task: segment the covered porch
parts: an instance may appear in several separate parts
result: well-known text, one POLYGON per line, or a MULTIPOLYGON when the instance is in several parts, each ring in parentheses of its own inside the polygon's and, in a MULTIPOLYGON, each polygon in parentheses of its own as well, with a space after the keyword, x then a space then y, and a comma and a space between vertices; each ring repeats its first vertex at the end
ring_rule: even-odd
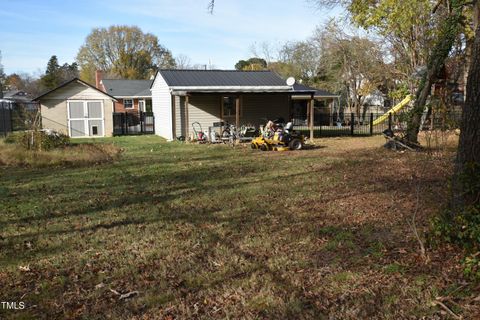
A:
POLYGON ((223 128, 227 124, 233 124, 238 129, 244 125, 258 128, 269 120, 282 118, 287 122, 292 121, 298 130, 309 131, 309 137, 313 140, 315 126, 322 125, 336 125, 334 117, 335 111, 335 105, 339 105, 339 96, 320 90, 300 85, 295 85, 288 90, 242 91, 214 90, 210 91, 172 91, 172 135, 174 140, 180 137, 192 138, 194 123, 198 123, 204 133, 215 131, 221 133, 223 128))
POLYGON ((182 136, 186 138, 190 137, 193 133, 193 124, 198 123, 201 127, 202 131, 207 132, 214 130, 221 131, 225 124, 232 124, 239 128, 243 125, 246 125, 258 127, 265 124, 268 119, 277 118, 281 117, 285 119, 289 119, 289 95, 284 92, 272 92, 268 93, 248 92, 211 92, 207 93, 201 92, 185 92, 178 94, 172 95, 172 129, 174 139, 182 136))

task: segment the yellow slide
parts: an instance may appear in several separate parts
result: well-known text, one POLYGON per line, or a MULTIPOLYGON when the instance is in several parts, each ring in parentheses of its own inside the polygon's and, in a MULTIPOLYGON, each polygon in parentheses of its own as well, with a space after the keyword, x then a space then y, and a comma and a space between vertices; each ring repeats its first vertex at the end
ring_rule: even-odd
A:
POLYGON ((377 125, 387 120, 390 113, 395 113, 399 111, 404 107, 413 99, 413 95, 408 95, 399 103, 384 114, 375 120, 374 119, 373 125, 377 125))

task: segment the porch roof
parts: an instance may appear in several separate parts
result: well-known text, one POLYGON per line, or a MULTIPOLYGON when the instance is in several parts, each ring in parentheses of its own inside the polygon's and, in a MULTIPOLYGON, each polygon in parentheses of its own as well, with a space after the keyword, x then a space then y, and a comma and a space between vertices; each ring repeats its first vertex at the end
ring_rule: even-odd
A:
POLYGON ((314 92, 314 97, 317 98, 339 98, 340 96, 321 89, 314 88, 300 84, 295 83, 293 86, 293 92, 292 96, 294 96, 300 98, 304 96, 310 96, 311 93, 314 92))

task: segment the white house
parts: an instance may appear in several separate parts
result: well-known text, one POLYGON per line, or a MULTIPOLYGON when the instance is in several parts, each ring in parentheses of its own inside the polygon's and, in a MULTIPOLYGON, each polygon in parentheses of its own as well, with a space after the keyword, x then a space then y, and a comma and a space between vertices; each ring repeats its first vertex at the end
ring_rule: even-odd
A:
MULTIPOLYGON (((272 71, 203 70, 159 70, 156 75, 151 87, 152 95, 152 110, 155 115, 155 133, 171 141, 180 136, 189 137, 193 122, 199 122, 205 132, 216 123, 223 122, 233 123, 238 127, 243 124, 256 125, 264 124, 267 119, 282 118, 286 120, 293 118, 292 98, 298 101, 298 97, 312 103, 307 104, 313 109, 313 100, 322 98, 316 94, 321 91, 304 86, 295 88, 291 85, 287 85, 285 80, 272 71)), ((330 99, 335 96, 330 94, 323 98, 330 99)), ((311 118, 313 131, 313 118, 311 118)), ((325 91, 320 92, 325 95, 325 91)))

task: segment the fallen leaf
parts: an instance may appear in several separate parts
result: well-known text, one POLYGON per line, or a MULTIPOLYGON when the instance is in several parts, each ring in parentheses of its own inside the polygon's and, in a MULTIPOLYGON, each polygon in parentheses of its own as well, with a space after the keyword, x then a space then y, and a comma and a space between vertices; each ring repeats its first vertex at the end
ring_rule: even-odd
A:
POLYGON ((31 270, 29 266, 29 265, 25 266, 19 266, 19 270, 25 272, 30 272, 31 270))

